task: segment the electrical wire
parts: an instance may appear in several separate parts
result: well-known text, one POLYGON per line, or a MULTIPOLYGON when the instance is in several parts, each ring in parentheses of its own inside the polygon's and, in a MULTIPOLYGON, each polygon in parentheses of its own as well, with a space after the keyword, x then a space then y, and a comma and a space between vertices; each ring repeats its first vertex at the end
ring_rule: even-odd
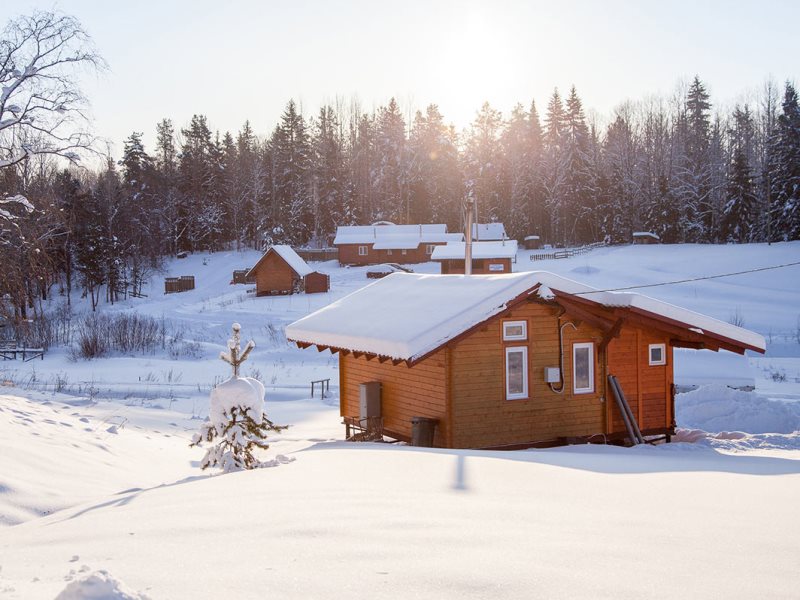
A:
POLYGON ((589 291, 585 292, 577 292, 572 295, 585 295, 603 292, 614 292, 654 287, 709 280, 752 273, 778 269, 783 268, 800 265, 800 261, 783 264, 735 272, 672 281, 623 287, 589 291))

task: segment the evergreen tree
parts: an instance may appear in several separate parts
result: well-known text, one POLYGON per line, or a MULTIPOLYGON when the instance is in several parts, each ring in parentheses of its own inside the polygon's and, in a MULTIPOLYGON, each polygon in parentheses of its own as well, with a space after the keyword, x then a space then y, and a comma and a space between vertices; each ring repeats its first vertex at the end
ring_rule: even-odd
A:
POLYGON ((785 88, 782 111, 777 120, 776 129, 771 141, 770 162, 771 197, 772 203, 769 217, 771 222, 772 239, 792 240, 800 238, 800 106, 798 106, 798 95, 793 85, 787 82, 785 88))

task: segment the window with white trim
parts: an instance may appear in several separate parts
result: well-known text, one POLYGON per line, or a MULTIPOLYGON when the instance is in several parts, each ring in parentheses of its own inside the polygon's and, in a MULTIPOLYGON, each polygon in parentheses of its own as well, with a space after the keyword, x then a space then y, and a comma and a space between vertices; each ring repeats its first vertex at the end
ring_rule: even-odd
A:
POLYGON ((368 246, 364 245, 358 247, 358 255, 361 256, 366 256, 368 253, 368 246))
POLYGON ((407 255, 407 249, 402 249, 401 252, 402 255, 407 255))
POLYGON ((528 397, 528 378, 527 347, 523 346, 505 347, 505 368, 506 400, 525 399, 528 397))
POLYGON ((433 251, 434 253, 435 245, 431 244, 427 244, 429 245, 426 245, 426 254, 428 255, 432 255, 433 251))
POLYGON ((527 340, 527 322, 523 320, 519 321, 503 321, 503 341, 514 341, 527 340))
POLYGON ((387 255, 390 256, 393 254, 393 250, 391 249, 387 249, 387 255))
POLYGON ((573 390, 575 394, 594 393, 594 344, 591 342, 573 344, 573 390))
POLYGON ((649 344, 649 365, 651 366, 666 365, 666 345, 662 343, 660 344, 649 344))

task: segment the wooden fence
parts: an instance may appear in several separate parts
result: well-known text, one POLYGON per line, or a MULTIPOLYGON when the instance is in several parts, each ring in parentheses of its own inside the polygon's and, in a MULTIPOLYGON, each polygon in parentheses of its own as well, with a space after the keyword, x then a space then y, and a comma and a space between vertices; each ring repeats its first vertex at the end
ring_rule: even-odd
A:
POLYGON ((247 277, 247 273, 251 270, 249 268, 244 270, 233 270, 233 284, 251 284, 256 282, 255 276, 247 277))
POLYGON ((532 261, 558 259, 567 258, 571 258, 575 256, 582 255, 587 253, 594 249, 605 246, 605 242, 596 242, 594 243, 578 247, 558 250, 552 252, 546 253, 530 254, 530 260, 532 261))
POLYGON ((296 253, 305 261, 321 261, 338 260, 338 248, 311 249, 309 248, 296 249, 296 253))
POLYGON ((194 276, 181 276, 179 277, 169 277, 165 278, 165 294, 182 292, 194 289, 195 287, 195 280, 194 276))

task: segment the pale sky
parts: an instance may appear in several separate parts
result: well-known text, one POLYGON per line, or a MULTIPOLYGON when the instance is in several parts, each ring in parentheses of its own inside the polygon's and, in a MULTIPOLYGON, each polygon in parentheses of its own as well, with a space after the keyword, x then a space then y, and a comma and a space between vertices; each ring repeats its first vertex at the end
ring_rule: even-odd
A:
POLYGON ((138 0, 134 2, 88 0, 24 1, 15 3, 18 13, 55 8, 79 18, 111 68, 105 75, 87 78, 83 89, 92 102, 96 134, 109 138, 118 157, 124 139, 133 131, 143 131, 148 149, 152 150, 157 121, 170 117, 179 129, 196 113, 206 114, 211 128, 235 133, 248 118, 259 136, 269 135, 290 97, 300 102, 306 115, 316 114, 321 104, 356 96, 367 111, 396 97, 406 112, 437 103, 447 120, 460 129, 467 126, 484 100, 507 115, 518 101, 527 107, 534 98, 542 114, 554 86, 565 94, 573 83, 587 108, 605 120, 622 100, 674 92, 677 82, 689 80, 697 73, 705 81, 715 103, 727 106, 744 98, 771 77, 779 83, 797 79, 800 62, 800 2, 790 0, 730 1, 513 1, 473 2, 407 0, 400 2, 350 1, 138 0))

